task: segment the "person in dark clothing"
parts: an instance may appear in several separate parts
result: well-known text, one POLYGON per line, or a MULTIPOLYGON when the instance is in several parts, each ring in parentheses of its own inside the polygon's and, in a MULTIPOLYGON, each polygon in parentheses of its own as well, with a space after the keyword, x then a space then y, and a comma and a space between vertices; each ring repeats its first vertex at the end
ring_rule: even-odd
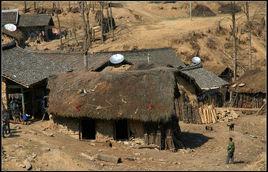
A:
POLYGON ((10 134, 10 125, 9 121, 10 119, 10 115, 8 111, 7 110, 3 110, 2 115, 2 123, 1 121, 2 126, 1 124, 2 128, 1 133, 4 138, 5 136, 5 134, 10 134))
POLYGON ((229 141, 229 143, 227 147, 227 157, 226 164, 229 164, 230 160, 232 164, 233 162, 234 164, 234 157, 235 145, 232 138, 230 136, 229 141))

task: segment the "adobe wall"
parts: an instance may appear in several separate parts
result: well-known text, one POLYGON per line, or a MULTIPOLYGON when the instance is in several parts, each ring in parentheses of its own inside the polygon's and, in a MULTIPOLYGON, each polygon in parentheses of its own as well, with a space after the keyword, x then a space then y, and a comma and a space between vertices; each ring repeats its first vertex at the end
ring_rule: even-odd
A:
POLYGON ((113 137, 113 120, 97 120, 95 121, 96 127, 96 140, 100 140, 99 141, 108 139, 112 139, 113 137))
POLYGON ((59 132, 63 133, 64 134, 70 135, 72 137, 76 139, 79 139, 79 120, 75 118, 71 118, 57 117, 53 117, 53 122, 58 126, 59 132))
POLYGON ((129 127, 129 129, 132 133, 135 138, 143 138, 144 136, 144 129, 143 122, 141 121, 134 120, 130 120, 128 121, 129 127))

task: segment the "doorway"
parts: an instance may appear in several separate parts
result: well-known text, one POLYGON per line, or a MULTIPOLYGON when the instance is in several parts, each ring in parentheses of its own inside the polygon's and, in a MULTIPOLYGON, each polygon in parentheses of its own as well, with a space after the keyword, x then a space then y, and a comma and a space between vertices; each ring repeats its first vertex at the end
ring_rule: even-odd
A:
POLYGON ((127 120, 125 119, 121 120, 119 120, 115 121, 115 140, 127 140, 129 137, 129 133, 127 120))
POLYGON ((85 139, 94 140, 96 138, 96 134, 95 121, 94 119, 84 118, 86 119, 82 119, 81 122, 81 139, 85 139))

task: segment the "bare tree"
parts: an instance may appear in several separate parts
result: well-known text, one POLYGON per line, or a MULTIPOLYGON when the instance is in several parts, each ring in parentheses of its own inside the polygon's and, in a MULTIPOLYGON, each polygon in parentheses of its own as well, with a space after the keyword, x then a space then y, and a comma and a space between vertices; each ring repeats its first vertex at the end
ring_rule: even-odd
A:
POLYGON ((190 20, 192 20, 192 2, 190 0, 189 4, 190 8, 189 9, 190 20))
POLYGON ((81 1, 79 2, 81 14, 83 22, 84 30, 84 38, 85 36, 84 41, 83 47, 84 55, 84 61, 85 69, 87 70, 88 65, 88 61, 87 56, 89 48, 91 44, 90 38, 91 39, 90 35, 89 20, 89 9, 86 3, 87 2, 81 1), (85 15, 86 12, 86 17, 85 15))
POLYGON ((108 6, 110 13, 110 18, 109 16, 110 20, 110 27, 112 30, 112 40, 114 40, 114 33, 113 20, 112 10, 111 1, 108 3, 110 5, 108 6))
POLYGON ((24 13, 28 12, 27 11, 27 3, 28 2, 24 1, 24 13))
POLYGON ((62 43, 61 29, 60 21, 58 16, 58 12, 56 12, 56 16, 58 23, 59 30, 60 36, 60 49, 62 49, 63 41, 62 43))
POLYGON ((246 23, 246 31, 248 32, 249 42, 249 53, 248 51, 249 59, 249 68, 251 69, 253 68, 252 63, 252 52, 251 54, 252 46, 252 21, 250 19, 249 4, 249 2, 244 2, 246 3, 242 6, 242 10, 246 16, 247 20, 246 23))
POLYGON ((233 58, 234 76, 233 81, 236 81, 237 71, 237 34, 236 19, 235 3, 235 1, 231 2, 232 6, 233 4, 233 9, 231 10, 232 22, 232 28, 231 26, 232 30, 233 44, 233 58))

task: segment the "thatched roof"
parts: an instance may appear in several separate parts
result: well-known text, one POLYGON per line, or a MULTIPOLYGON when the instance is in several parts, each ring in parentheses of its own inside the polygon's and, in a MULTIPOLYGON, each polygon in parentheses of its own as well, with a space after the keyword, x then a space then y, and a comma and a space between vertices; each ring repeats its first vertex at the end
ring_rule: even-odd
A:
POLYGON ((19 18, 18 27, 27 27, 44 26, 54 26, 54 22, 53 21, 52 16, 45 14, 22 14, 24 15, 20 15, 19 18))
POLYGON ((237 92, 244 93, 257 93, 261 92, 262 93, 266 93, 266 83, 267 79, 266 74, 266 70, 254 69, 256 70, 249 70, 244 73, 233 85, 236 85, 236 87, 230 87, 230 90, 237 92), (239 84, 245 85, 241 87, 240 87, 239 84))
POLYGON ((123 51, 103 52, 97 53, 92 56, 89 57, 89 61, 90 67, 91 70, 95 70, 108 61, 110 57, 114 54, 122 54, 126 60, 134 65, 145 64, 151 64, 153 63, 155 67, 166 66, 171 66, 175 67, 184 66, 186 65, 177 57, 175 50, 171 48, 159 48, 155 49, 143 49, 141 50, 123 51), (149 63, 148 61, 149 58, 149 63))
POLYGON ((123 118, 146 121, 152 121, 167 120, 174 112, 174 97, 175 79, 172 69, 165 68, 155 69, 113 73, 89 72, 73 72, 62 74, 48 79, 48 88, 50 89, 49 98, 49 105, 48 112, 57 116, 72 117, 88 117, 100 119, 121 119, 123 118))
POLYGON ((1 28, 2 33, 8 36, 13 38, 17 41, 18 41, 19 44, 22 45, 25 43, 26 39, 25 35, 21 31, 17 29, 18 30, 11 32, 13 31, 9 31, 3 28, 1 28))
POLYGON ((10 10, 1 10, 1 26, 2 26, 6 24, 14 24, 16 25, 18 21, 18 11, 17 9, 14 9, 10 10))
POLYGON ((179 73, 184 77, 188 78, 194 81, 195 85, 201 90, 206 90, 217 89, 229 84, 229 83, 218 77, 218 76, 211 72, 201 67, 197 67, 199 68, 193 68, 188 70, 184 70, 179 73))

